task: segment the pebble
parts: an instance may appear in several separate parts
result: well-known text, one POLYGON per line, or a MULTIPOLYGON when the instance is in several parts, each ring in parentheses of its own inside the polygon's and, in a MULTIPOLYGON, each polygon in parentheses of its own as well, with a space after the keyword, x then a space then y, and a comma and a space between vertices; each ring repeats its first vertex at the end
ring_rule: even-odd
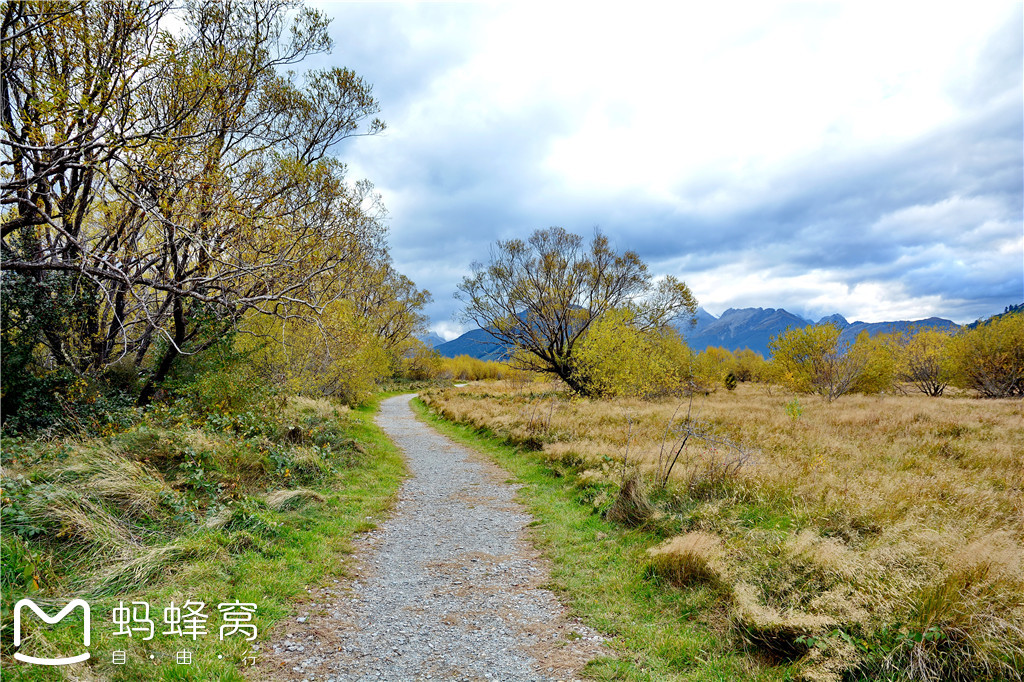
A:
POLYGON ((377 423, 405 453, 412 476, 404 482, 392 516, 365 535, 357 554, 363 565, 359 577, 344 585, 336 597, 325 591, 310 590, 325 602, 326 616, 299 616, 294 621, 311 630, 288 634, 267 653, 270 678, 289 669, 307 678, 341 682, 361 680, 484 680, 553 682, 572 678, 589 658, 606 654, 603 636, 566 617, 565 609, 551 592, 539 587, 549 575, 525 536, 531 518, 514 499, 518 487, 503 482, 509 475, 418 421, 410 410, 408 395, 383 400, 377 423), (541 666, 537 658, 548 658, 555 650, 566 660, 557 671, 548 660, 541 666), (321 639, 326 628, 335 639, 328 645, 321 639))

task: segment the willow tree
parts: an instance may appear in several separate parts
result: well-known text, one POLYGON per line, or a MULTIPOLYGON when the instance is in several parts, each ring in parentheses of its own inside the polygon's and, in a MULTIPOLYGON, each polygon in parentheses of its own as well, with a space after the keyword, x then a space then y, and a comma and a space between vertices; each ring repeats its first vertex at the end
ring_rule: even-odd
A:
MULTIPOLYGON (((0 11, 2 75, 2 264, 5 301, 24 303, 25 315, 5 317, 5 325, 25 341, 27 359, 37 335, 46 348, 47 366, 60 366, 77 375, 98 374, 114 362, 129 361, 147 378, 139 400, 145 403, 182 354, 201 352, 251 314, 317 316, 340 300, 357 309, 381 285, 381 271, 390 271, 383 207, 369 182, 350 182, 345 165, 335 155, 344 139, 383 131, 371 85, 346 68, 295 73, 291 68, 332 47, 326 16, 293 0, 246 2, 226 0, 113 0, 109 2, 8 2, 0 11)), ((419 318, 398 311, 374 328, 394 342, 419 318)), ((413 307, 423 304, 411 284, 390 274, 385 280, 413 307)))
POLYGON ((785 385, 795 391, 805 393, 817 393, 830 402, 853 390, 868 361, 866 353, 853 352, 849 345, 840 341, 841 330, 833 323, 820 325, 809 325, 803 328, 791 328, 772 339, 769 345, 775 374, 785 385))
POLYGON ((1024 312, 1015 312, 994 317, 972 328, 968 327, 950 338, 948 349, 950 370, 954 385, 974 390, 983 397, 992 398, 1024 397, 1024 312))
POLYGON ((464 278, 456 295, 465 304, 463 318, 485 330, 501 346, 520 349, 516 356, 525 369, 550 374, 562 379, 574 391, 587 396, 595 391, 575 367, 577 349, 594 322, 611 311, 621 309, 629 311, 633 326, 640 331, 660 329, 685 312, 693 315, 698 304, 686 284, 669 275, 655 284, 647 266, 635 251, 615 252, 606 237, 597 232, 587 247, 582 237, 557 227, 537 231, 525 242, 518 239, 497 242, 487 264, 473 263, 471 276, 464 278))
POLYGON ((951 335, 948 330, 933 328, 920 328, 895 338, 899 361, 897 372, 899 380, 910 383, 925 395, 936 397, 942 395, 950 380, 950 368, 949 347, 951 335))

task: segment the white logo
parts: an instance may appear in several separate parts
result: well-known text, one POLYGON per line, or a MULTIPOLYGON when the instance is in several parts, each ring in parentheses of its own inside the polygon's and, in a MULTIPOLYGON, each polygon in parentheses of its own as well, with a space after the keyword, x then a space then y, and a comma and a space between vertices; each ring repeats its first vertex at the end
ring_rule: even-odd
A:
MULTIPOLYGON (((56 615, 51 617, 42 610, 30 599, 22 599, 16 603, 14 610, 14 646, 19 647, 21 643, 21 611, 24 606, 28 606, 38 617, 48 624, 54 624, 60 621, 78 606, 82 606, 84 613, 84 630, 83 643, 86 648, 90 645, 90 608, 87 602, 81 599, 74 599, 56 615)), ((21 661, 34 664, 55 666, 66 665, 82 662, 90 658, 90 653, 86 652, 76 656, 61 658, 40 658, 26 655, 16 652, 14 658, 21 661)))

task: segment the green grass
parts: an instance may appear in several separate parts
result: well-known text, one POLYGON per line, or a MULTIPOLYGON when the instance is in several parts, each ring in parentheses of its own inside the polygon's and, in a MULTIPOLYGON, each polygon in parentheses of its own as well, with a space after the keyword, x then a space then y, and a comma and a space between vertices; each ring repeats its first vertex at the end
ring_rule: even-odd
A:
MULTIPOLYGON (((200 519, 173 536, 154 531, 150 546, 169 546, 174 550, 151 560, 142 578, 104 583, 125 588, 96 590, 97 581, 76 582, 76 570, 90 574, 106 557, 96 553, 76 558, 70 546, 48 543, 45 538, 20 540, 5 528, 5 553, 15 545, 29 552, 25 562, 35 560, 39 574, 54 575, 54 586, 35 591, 6 582, 4 592, 4 647, 10 647, 10 613, 15 601, 28 595, 52 613, 73 596, 83 596, 90 602, 92 621, 91 661, 65 669, 16 663, 5 648, 2 675, 4 680, 63 680, 65 672, 93 679, 126 680, 241 680, 251 643, 237 636, 220 641, 218 604, 235 600, 257 604, 255 619, 260 644, 272 639, 274 625, 292 613, 308 587, 345 575, 353 535, 374 527, 374 521, 390 508, 405 471, 400 453, 372 422, 378 401, 371 401, 333 424, 324 421, 336 442, 352 445, 360 456, 346 457, 325 476, 308 478, 300 487, 313 489, 321 498, 305 497, 279 511, 258 502, 257 489, 238 500, 226 526, 211 529, 200 519), (178 606, 188 599, 205 601, 208 633, 196 640, 163 634, 163 610, 172 601, 178 606), (120 602, 143 601, 149 604, 157 632, 151 641, 113 635, 112 610, 120 602), (192 652, 193 665, 176 665, 175 653, 186 648, 192 652), (127 651, 127 664, 112 665, 113 650, 127 651), (73 586, 90 584, 89 592, 73 586)), ((22 643, 22 651, 39 655, 46 649, 68 655, 81 652, 81 628, 70 616, 58 625, 42 628, 37 618, 31 617, 33 634, 22 643)), ((227 434, 212 433, 209 437, 227 452, 245 457, 245 443, 227 434)), ((264 491, 298 486, 271 472, 258 481, 264 491)), ((238 479, 245 471, 234 472, 218 460, 210 466, 221 466, 218 482, 238 479)), ((330 452, 343 452, 345 445, 330 452)))
POLYGON ((682 589, 669 586, 648 570, 645 551, 665 538, 665 528, 626 529, 604 520, 589 494, 575 485, 573 474, 553 468, 538 453, 508 444, 491 432, 445 421, 417 399, 412 404, 420 418, 453 439, 486 454, 511 473, 516 482, 524 484, 520 496, 534 517, 533 532, 538 545, 553 564, 550 588, 560 594, 577 617, 612 638, 609 643, 616 655, 591 662, 584 672, 591 678, 609 680, 781 680, 793 677, 792 668, 759 663, 743 652, 728 630, 727 609, 720 596, 704 586, 682 589))

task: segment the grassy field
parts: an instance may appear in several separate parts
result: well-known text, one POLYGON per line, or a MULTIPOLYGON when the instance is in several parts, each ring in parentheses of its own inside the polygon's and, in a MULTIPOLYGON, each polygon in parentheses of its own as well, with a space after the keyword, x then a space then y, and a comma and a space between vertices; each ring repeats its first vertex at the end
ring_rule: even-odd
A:
POLYGON ((555 581, 579 612, 618 636, 625 662, 600 664, 593 674, 638 679, 806 678, 811 679, 1020 679, 1024 663, 1024 409, 1020 401, 918 396, 848 396, 831 403, 746 385, 686 402, 600 401, 572 399, 552 386, 513 387, 495 382, 423 393, 425 402, 444 419, 471 427, 463 436, 483 433, 516 447, 499 451, 502 463, 534 481, 534 506, 543 523, 538 531, 559 568, 555 581), (658 478, 679 450, 666 487, 658 478))
MULTIPOLYGON (((274 623, 287 616, 306 587, 344 573, 352 535, 367 529, 390 504, 405 471, 400 455, 372 422, 373 406, 352 412, 323 401, 293 398, 268 413, 194 415, 156 410, 127 432, 101 438, 36 441, 5 439, 3 461, 3 679, 242 680, 257 646, 271 634, 274 623), (13 662, 11 605, 23 596, 31 598, 53 614, 72 597, 84 597, 92 608, 92 659, 61 669, 13 662), (205 602, 207 634, 196 637, 166 634, 165 610, 173 602, 179 609, 189 600, 205 602), (258 640, 249 643, 240 633, 221 640, 219 603, 254 603, 258 640), (113 609, 123 602, 142 620, 148 615, 132 601, 148 603, 155 634, 138 630, 130 637, 114 635, 113 609), (191 651, 192 665, 178 665, 177 652, 191 651), (125 664, 113 665, 113 651, 125 651, 125 664)), ((81 611, 51 627, 32 616, 23 625, 22 652, 38 656, 73 655, 82 649, 81 611)))

